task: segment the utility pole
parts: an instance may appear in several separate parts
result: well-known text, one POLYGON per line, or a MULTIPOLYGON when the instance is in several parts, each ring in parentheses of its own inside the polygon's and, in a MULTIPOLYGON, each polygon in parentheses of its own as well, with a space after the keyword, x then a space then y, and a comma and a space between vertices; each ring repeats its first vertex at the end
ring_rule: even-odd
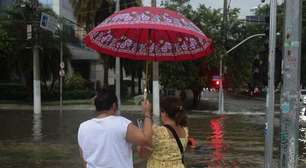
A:
POLYGON ((34 37, 33 56, 33 95, 34 107, 33 105, 34 110, 34 114, 40 114, 41 112, 41 94, 40 75, 40 70, 39 55, 38 36, 39 31, 38 30, 39 28, 37 22, 38 14, 37 9, 38 11, 38 2, 37 0, 33 0, 32 3, 32 8, 34 12, 34 37))
MULTIPOLYGON (((155 124, 159 124, 160 122, 160 98, 159 91, 160 93, 159 78, 159 63, 154 61, 153 64, 153 97, 153 120, 155 124)), ((152 7, 156 7, 156 0, 151 0, 151 5, 152 7)))
POLYGON ((33 140, 37 142, 41 141, 42 135, 42 131, 41 110, 41 95, 40 74, 39 52, 38 37, 39 29, 38 20, 39 16, 38 9, 38 0, 32 0, 31 5, 31 7, 33 11, 33 24, 34 32, 33 30, 34 36, 33 57, 33 108, 34 112, 33 117, 33 126, 32 131, 33 140))
MULTIPOLYGON (((63 38, 62 40, 63 32, 62 34, 63 30, 63 20, 60 18, 60 34, 61 32, 60 39, 60 69, 59 73, 60 77, 60 114, 62 117, 63 109, 63 78, 65 74, 65 70, 64 72, 65 65, 63 61, 63 38)), ((60 16, 61 18, 62 8, 62 2, 63 1, 59 0, 59 18, 60 16)))
MULTIPOLYGON (((115 69, 116 81, 115 79, 116 83, 116 95, 118 99, 118 112, 120 115, 121 103, 121 94, 120 87, 121 89, 120 84, 120 58, 118 57, 116 57, 115 69)), ((118 12, 120 9, 120 0, 117 0, 116 3, 116 8, 115 12, 118 12)))
POLYGON ((267 131, 265 137, 265 168, 272 168, 273 164, 273 145, 274 123, 274 101, 275 97, 274 93, 274 89, 275 81, 274 83, 275 63, 275 58, 276 36, 276 18, 277 0, 270 0, 270 18, 269 39, 269 60, 268 81, 268 88, 266 110, 267 110, 266 119, 267 119, 266 126, 267 131))
POLYGON ((280 168, 294 168, 298 167, 298 126, 300 107, 300 99, 299 95, 300 87, 300 82, 301 54, 301 46, 302 4, 302 0, 287 0, 285 6, 286 7, 285 12, 284 50, 283 67, 283 88, 281 98, 281 114, 280 149, 280 168))
MULTIPOLYGON (((219 102, 218 113, 221 114, 224 112, 224 100, 223 83, 224 80, 223 75, 223 60, 224 54, 222 54, 220 55, 219 70, 219 75, 221 79, 220 81, 219 94, 219 102)), ((228 2, 227 0, 224 0, 223 15, 223 25, 222 29, 223 39, 223 46, 226 51, 225 45, 226 45, 227 36, 227 32, 226 28, 227 24, 228 2)))

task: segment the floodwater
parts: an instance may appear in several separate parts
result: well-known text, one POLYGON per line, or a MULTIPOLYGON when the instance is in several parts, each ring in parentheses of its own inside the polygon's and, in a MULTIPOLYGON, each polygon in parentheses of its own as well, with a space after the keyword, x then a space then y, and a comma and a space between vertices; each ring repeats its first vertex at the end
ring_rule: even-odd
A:
MULTIPOLYGON (((62 115, 57 111, 43 111, 41 115, 35 115, 30 111, 0 111, 0 168, 77 168, 81 167, 77 144, 77 130, 80 123, 92 117, 94 112, 82 111, 64 111, 62 115)), ((229 115, 219 116, 211 114, 205 114, 191 113, 189 120, 190 134, 197 139, 198 144, 195 149, 188 149, 186 156, 186 165, 190 168, 201 168, 205 167, 216 168, 252 168, 263 167, 264 163, 264 116, 260 115, 229 115)), ((299 163, 299 167, 306 167, 306 150, 304 149, 306 140, 304 132, 305 128, 301 128, 301 136, 299 150, 299 154, 300 158, 299 163)), ((273 167, 278 167, 279 150, 278 148, 279 140, 278 127, 275 128, 274 157, 274 162, 273 167)), ((136 168, 140 168, 144 167, 144 162, 135 155, 134 158, 136 168)), ((136 113, 123 114, 128 118, 134 121, 142 115, 136 113)))

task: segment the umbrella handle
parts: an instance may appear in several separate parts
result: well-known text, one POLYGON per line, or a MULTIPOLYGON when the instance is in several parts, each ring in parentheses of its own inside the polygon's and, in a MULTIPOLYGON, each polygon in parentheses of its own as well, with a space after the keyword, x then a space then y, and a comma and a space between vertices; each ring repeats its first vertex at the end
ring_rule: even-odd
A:
POLYGON ((147 99, 148 93, 147 85, 148 87, 148 62, 146 62, 146 68, 145 77, 145 81, 144 96, 144 101, 148 100, 147 99))
POLYGON ((148 96, 147 89, 146 87, 144 90, 144 101, 148 100, 147 99, 147 94, 148 96))

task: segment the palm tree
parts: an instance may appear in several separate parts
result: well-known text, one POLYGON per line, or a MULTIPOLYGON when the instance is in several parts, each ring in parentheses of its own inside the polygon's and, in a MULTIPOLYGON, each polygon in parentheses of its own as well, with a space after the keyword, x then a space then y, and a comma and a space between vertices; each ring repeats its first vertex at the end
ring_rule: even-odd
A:
MULTIPOLYGON (((71 4, 74 9, 74 14, 79 24, 84 25, 87 32, 88 32, 95 26, 96 26, 109 16, 115 11, 115 1, 111 0, 70 0, 71 4)), ((108 69, 114 67, 114 59, 111 57, 106 57, 102 54, 100 54, 101 57, 103 61, 104 69, 104 86, 108 86, 108 69)), ((133 6, 139 6, 143 3, 142 2, 141 0, 121 0, 120 3, 121 9, 127 8, 133 6)))

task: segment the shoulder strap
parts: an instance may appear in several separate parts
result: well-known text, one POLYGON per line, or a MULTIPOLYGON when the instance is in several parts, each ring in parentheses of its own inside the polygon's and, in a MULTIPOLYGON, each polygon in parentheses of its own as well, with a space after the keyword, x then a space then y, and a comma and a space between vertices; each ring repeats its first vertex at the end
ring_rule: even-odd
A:
POLYGON ((173 135, 176 141, 181 153, 182 157, 182 162, 184 165, 184 151, 183 146, 176 132, 173 127, 172 127, 169 125, 163 125, 167 128, 168 128, 173 135))

